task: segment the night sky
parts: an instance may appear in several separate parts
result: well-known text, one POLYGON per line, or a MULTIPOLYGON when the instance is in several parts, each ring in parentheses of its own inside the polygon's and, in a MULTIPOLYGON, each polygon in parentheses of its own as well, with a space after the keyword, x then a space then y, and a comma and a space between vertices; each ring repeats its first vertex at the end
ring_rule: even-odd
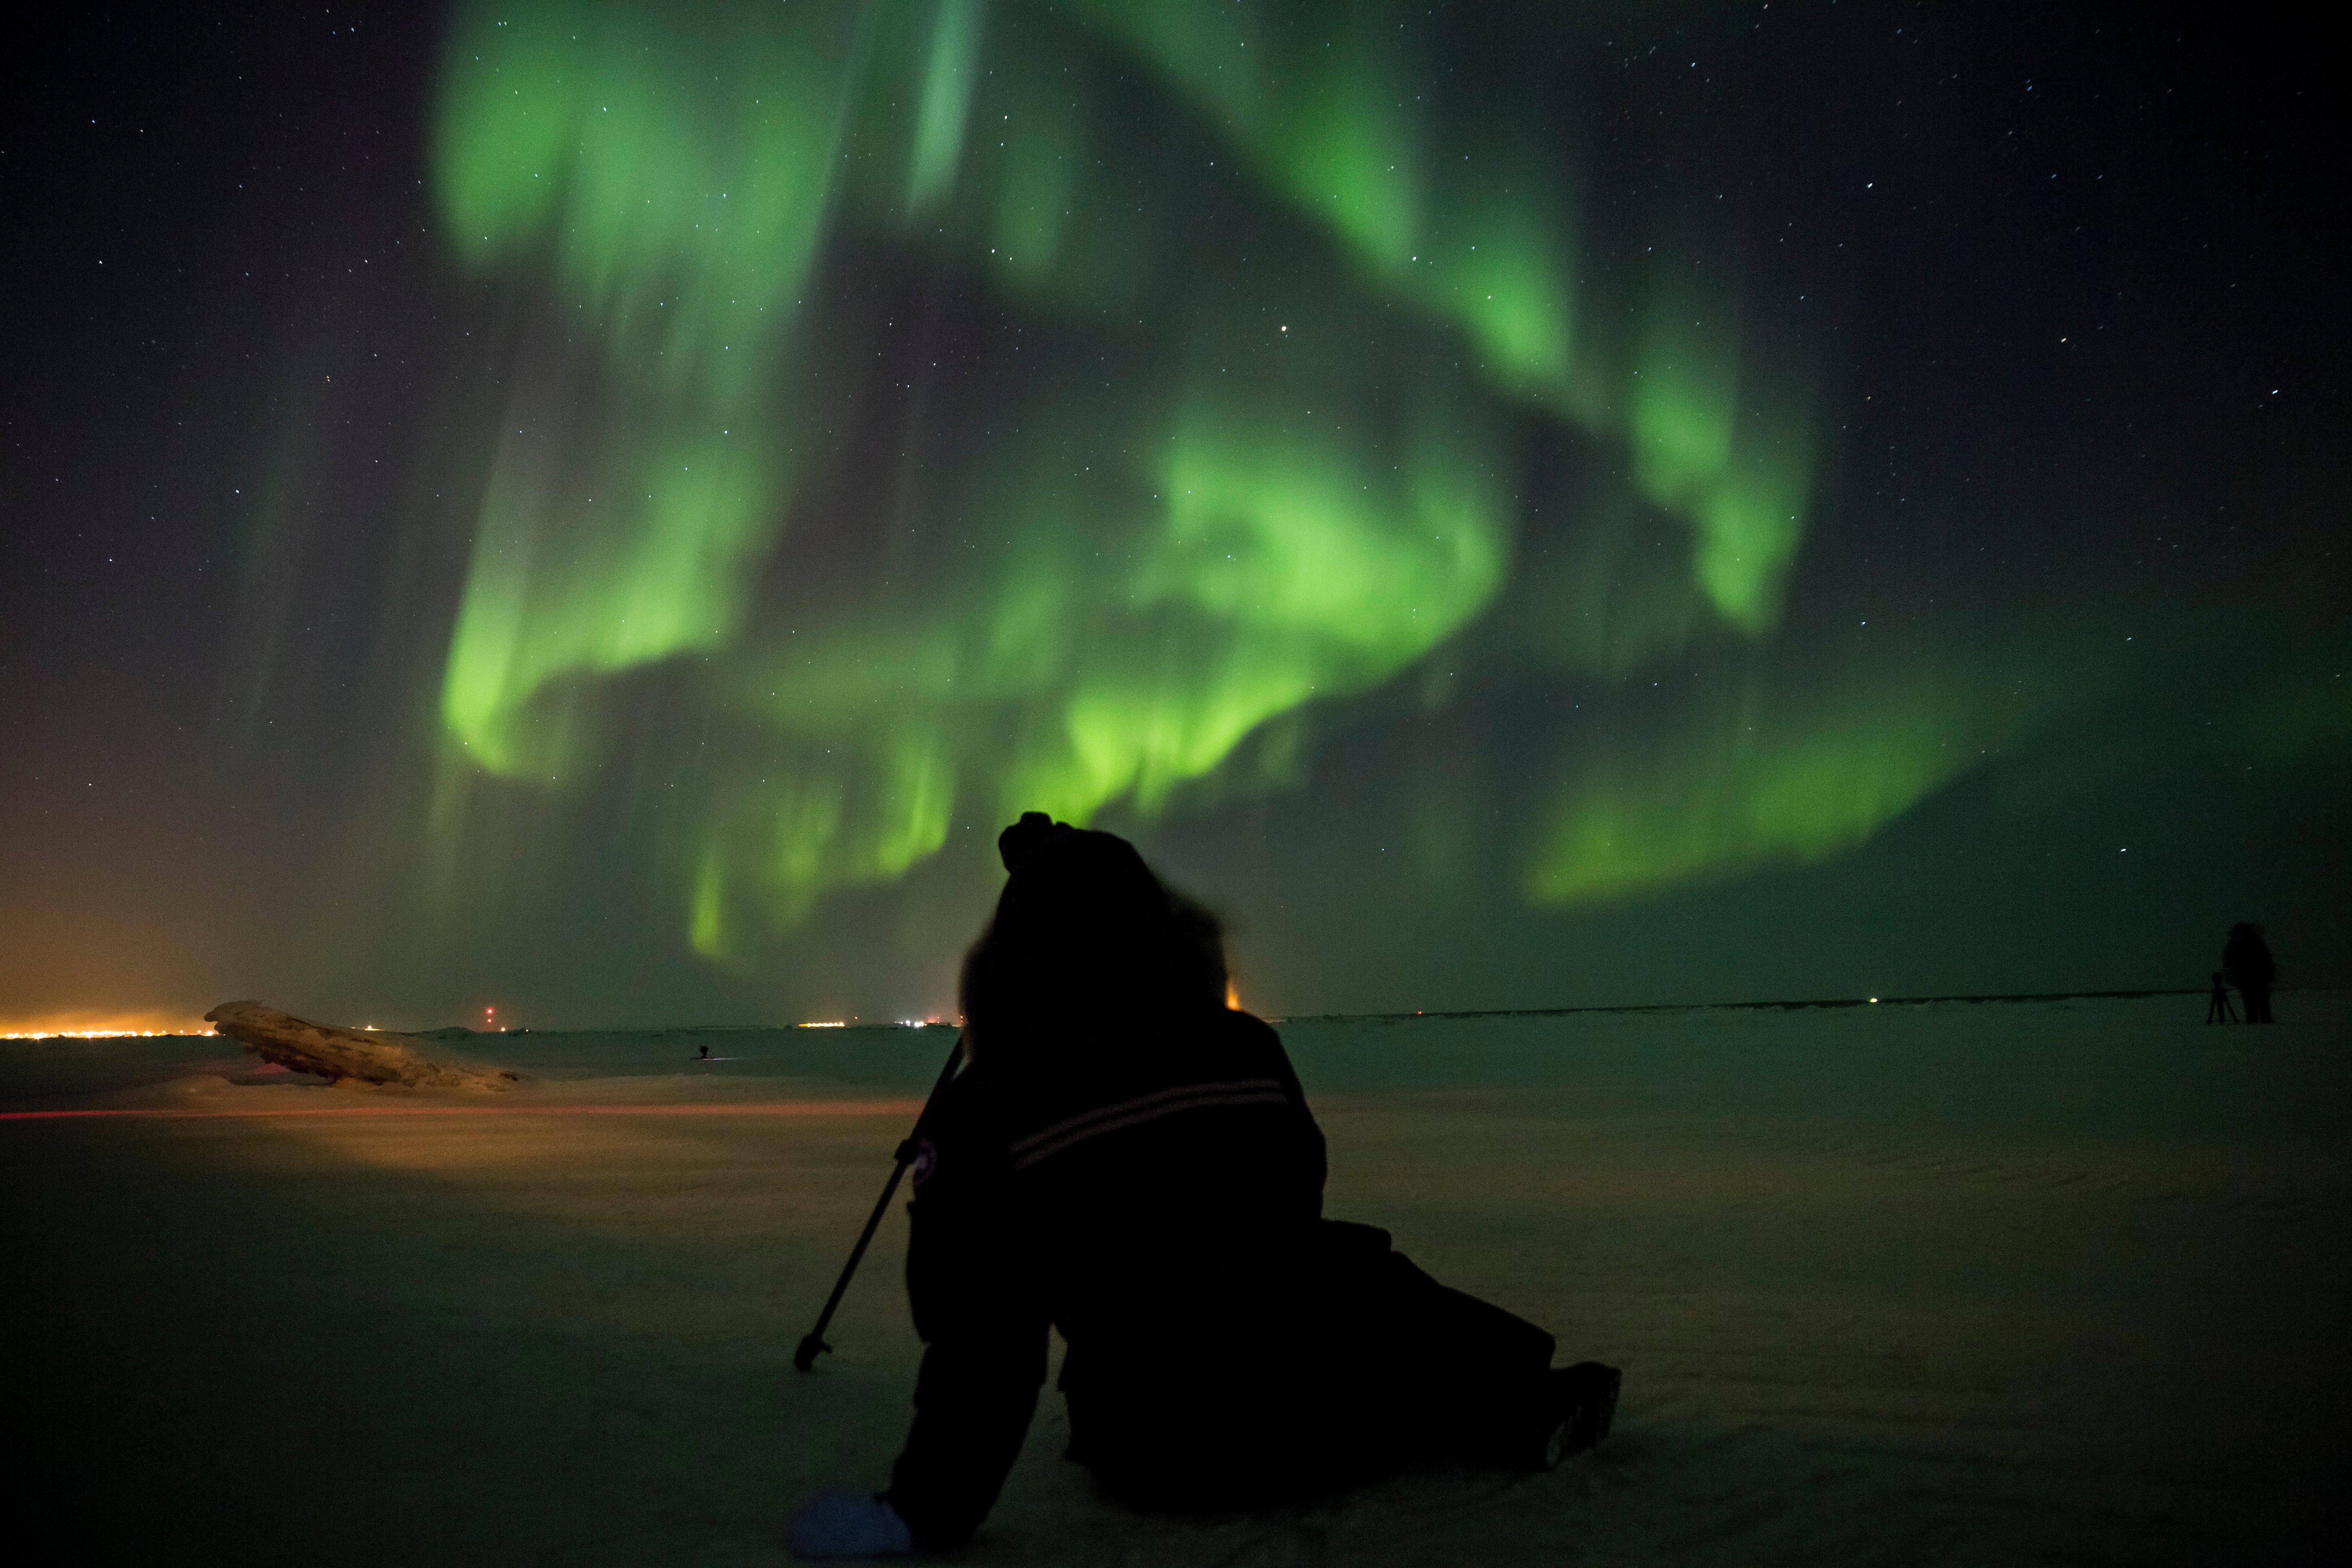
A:
POLYGON ((2340 87, 2322 43, 2258 8, 2136 6, 920 0, 665 7, 520 0, 501 6, 165 7, 15 26, 0 151, 8 307, 0 474, 0 1021, 175 1017, 246 994, 338 1022, 609 1026, 951 1014, 955 963, 999 886, 995 830, 1027 807, 1118 830, 1228 918, 1244 1002, 1274 1015, 2200 986, 2232 921, 2264 922, 2288 985, 2351 984, 2346 763, 2352 755, 2340 87))

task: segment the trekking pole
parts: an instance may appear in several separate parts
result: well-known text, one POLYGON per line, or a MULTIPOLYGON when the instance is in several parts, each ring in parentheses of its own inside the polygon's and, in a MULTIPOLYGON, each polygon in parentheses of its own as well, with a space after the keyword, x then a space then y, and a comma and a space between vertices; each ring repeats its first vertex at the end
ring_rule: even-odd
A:
POLYGON ((961 1053, 961 1034, 911 1131, 895 1150, 896 1163, 813 1329, 800 1342, 793 1360, 797 1371, 810 1373, 817 1355, 833 1348, 823 1337, 908 1165, 916 1159, 921 1133, 934 1103, 953 1075, 961 1053))

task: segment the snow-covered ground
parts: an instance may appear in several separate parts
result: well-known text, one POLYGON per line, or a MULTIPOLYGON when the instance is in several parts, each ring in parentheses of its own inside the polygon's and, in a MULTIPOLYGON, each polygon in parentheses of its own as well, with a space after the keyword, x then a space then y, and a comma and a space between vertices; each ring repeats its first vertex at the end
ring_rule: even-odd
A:
MULTIPOLYGON (((1626 1369, 1618 1429, 1604 1449, 1545 1477, 1419 1476, 1270 1514, 1195 1521, 1137 1518, 1097 1500, 1070 1465, 1052 1396, 972 1561, 1080 1564, 2291 1561, 2309 1527, 2339 1541, 2352 1408, 2352 994, 2283 993, 2272 1029, 2204 1027, 2202 997, 1287 1023, 1281 1026, 1332 1146, 1327 1213, 1382 1225, 1430 1272, 1552 1328, 1563 1352, 1626 1369)), ((118 1111, 0 1119, 16 1429, 40 1432, 21 1505, 181 1561, 772 1563, 792 1503, 821 1483, 881 1484, 902 1431, 917 1351, 897 1281, 904 1219, 887 1223, 812 1376, 788 1364, 953 1037, 929 1029, 459 1037, 423 1044, 530 1075, 508 1097, 351 1094, 257 1070, 225 1041, 15 1042, 0 1054, 0 1111, 118 1111)))

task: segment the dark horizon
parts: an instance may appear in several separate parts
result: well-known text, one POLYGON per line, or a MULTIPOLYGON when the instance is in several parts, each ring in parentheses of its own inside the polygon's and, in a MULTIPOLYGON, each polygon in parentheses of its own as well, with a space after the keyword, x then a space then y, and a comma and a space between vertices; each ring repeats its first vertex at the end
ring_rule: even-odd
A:
MULTIPOLYGON (((2151 999, 2161 997, 2208 997, 2207 987, 2101 991, 1935 995, 1895 995, 1579 1005, 1553 1007, 1376 1013, 1265 1014, 1267 1022, 1276 1025, 1569 1016, 1588 1014, 1625 1014, 1719 1010, 1788 1011, 1861 1007, 2151 999)), ((605 1027, 594 1025, 521 1026, 482 1028, 455 1024, 383 1029, 385 1033, 412 1037, 489 1037, 499 1035, 640 1035, 646 1036, 771 1034, 806 1028, 874 1030, 961 1029, 955 1018, 851 1020, 698 1023, 605 1027)), ((205 1026, 116 1034, 85 1030, 0 1034, 7 1039, 226 1038, 205 1026)), ((2336 986, 2280 987, 2278 994, 2320 994, 2345 989, 2336 986)))

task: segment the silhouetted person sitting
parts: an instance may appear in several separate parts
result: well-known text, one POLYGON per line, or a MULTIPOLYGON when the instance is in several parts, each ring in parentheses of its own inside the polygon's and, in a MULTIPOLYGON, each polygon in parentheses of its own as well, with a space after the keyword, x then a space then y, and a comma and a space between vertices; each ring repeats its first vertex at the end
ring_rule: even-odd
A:
POLYGON ((2236 1015, 2222 972, 2217 971, 2211 973, 2211 989, 2209 1001, 2208 1024, 2238 1022, 2236 1015))
POLYGON ((2273 1023, 2269 999, 2275 975, 2275 965, 2259 924, 2241 923, 2232 926, 2222 952, 2223 976, 2239 990, 2244 1005, 2245 1023, 2273 1023))
POLYGON ((1257 1505, 1427 1462, 1539 1469, 1601 1440, 1612 1422, 1620 1374, 1592 1362, 1552 1371, 1553 1336, 1500 1309, 1440 1285, 1391 1248, 1386 1231, 1320 1218, 1326 1146, 1278 1037, 1262 1020, 1228 1007, 1221 934, 1213 917, 1162 886, 1127 841, 1029 814, 999 839, 1010 879, 962 973, 966 1066, 936 1100, 916 1156, 907 1288, 925 1352, 915 1391, 915 1420, 886 1494, 825 1492, 793 1521, 793 1547, 803 1555, 874 1556, 951 1548, 968 1541, 992 1507, 1023 1443, 1046 1369, 1050 1325, 1068 1344, 1060 1381, 1072 1427, 1068 1458, 1088 1466, 1108 1494, 1138 1506, 1187 1509, 1257 1505))

